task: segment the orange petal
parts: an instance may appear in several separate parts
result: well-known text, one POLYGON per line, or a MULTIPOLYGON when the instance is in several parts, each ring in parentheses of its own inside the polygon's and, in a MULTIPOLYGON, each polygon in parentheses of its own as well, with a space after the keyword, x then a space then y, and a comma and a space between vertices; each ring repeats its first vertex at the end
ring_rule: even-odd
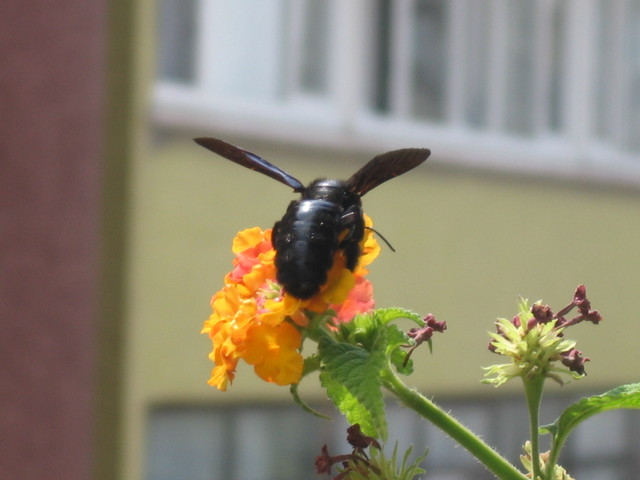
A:
POLYGON ((232 245, 232 253, 237 254, 246 250, 254 247, 264 240, 264 233, 261 228, 257 227, 246 229, 238 233, 234 239, 232 245))

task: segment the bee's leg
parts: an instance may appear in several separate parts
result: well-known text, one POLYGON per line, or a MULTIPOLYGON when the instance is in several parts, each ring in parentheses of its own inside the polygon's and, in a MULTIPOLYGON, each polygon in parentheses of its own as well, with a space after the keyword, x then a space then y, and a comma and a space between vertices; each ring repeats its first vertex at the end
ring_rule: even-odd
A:
POLYGON ((346 260, 346 267, 352 271, 356 268, 359 258, 361 252, 360 247, 360 242, 364 235, 364 220, 362 212, 359 206, 355 205, 346 209, 340 217, 341 232, 346 232, 340 243, 340 247, 345 252, 346 260))
POLYGON ((280 232, 281 226, 282 221, 277 221, 274 225, 272 229, 271 240, 273 245, 275 245, 280 232))

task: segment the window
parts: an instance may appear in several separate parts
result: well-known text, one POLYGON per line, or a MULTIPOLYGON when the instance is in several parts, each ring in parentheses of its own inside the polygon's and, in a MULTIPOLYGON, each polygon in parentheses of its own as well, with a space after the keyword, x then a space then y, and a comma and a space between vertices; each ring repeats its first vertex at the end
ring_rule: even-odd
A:
POLYGON ((300 0, 163 0, 160 7, 158 71, 155 92, 156 119, 161 123, 231 130, 283 140, 351 146, 406 146, 407 142, 430 146, 442 156, 467 162, 534 169, 544 167, 571 172, 578 167, 610 172, 617 166, 623 176, 640 170, 640 0, 607 1, 497 0, 488 3, 469 0, 373 0, 348 2, 300 0))
MULTIPOLYGON (((287 407, 263 404, 258 406, 194 407, 167 406, 154 409, 149 416, 147 467, 147 480, 212 480, 236 478, 270 480, 316 479, 313 463, 323 444, 328 444, 330 454, 348 453, 351 449, 345 441, 347 424, 343 420, 329 421, 315 417, 293 405, 287 407)), ((635 412, 620 410, 597 416, 580 425, 572 435, 559 462, 575 477, 596 480, 630 479, 637 477, 637 461, 639 454, 640 423, 635 412)), ((389 407, 387 415, 390 442, 398 441, 400 455, 413 444, 412 459, 420 455, 425 447, 430 448, 424 464, 428 478, 436 480, 490 479, 494 477, 471 456, 432 425, 418 421, 413 413, 398 405, 389 407)), ((445 402, 443 406, 452 411, 457 418, 518 466, 522 446, 528 435, 527 413, 522 398, 496 398, 445 402)), ((550 397, 545 401, 541 419, 550 422, 556 418, 564 407, 577 399, 550 397)))

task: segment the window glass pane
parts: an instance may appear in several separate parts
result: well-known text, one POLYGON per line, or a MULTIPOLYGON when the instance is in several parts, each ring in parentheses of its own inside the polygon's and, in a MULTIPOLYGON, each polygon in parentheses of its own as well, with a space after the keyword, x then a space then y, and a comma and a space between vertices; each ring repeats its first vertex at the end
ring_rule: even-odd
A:
POLYGON ((414 93, 413 114, 416 118, 431 120, 440 120, 444 118, 445 83, 447 70, 446 65, 447 39, 446 28, 446 3, 442 0, 417 0, 415 7, 415 23, 413 31, 414 49, 413 80, 414 93))
POLYGON ((328 85, 328 41, 330 33, 330 17, 329 13, 330 3, 307 0, 305 4, 304 21, 301 79, 301 90, 311 93, 321 93, 326 92, 328 85))
POLYGON ((372 47, 371 65, 370 76, 372 79, 372 85, 370 95, 371 99, 370 103, 374 111, 381 113, 388 113, 390 108, 390 79, 391 59, 390 55, 391 39, 391 6, 389 0, 376 0, 375 5, 374 16, 375 22, 369 42, 372 47))
POLYGON ((235 448, 236 454, 231 477, 250 480, 259 478, 257 472, 263 471, 268 472, 273 470, 274 462, 278 462, 277 446, 273 439, 278 430, 273 421, 274 417, 268 416, 258 409, 246 409, 243 415, 235 418, 235 430, 238 440, 235 448))
POLYGON ((625 58, 629 65, 629 82, 628 95, 629 129, 627 133, 627 147, 635 152, 640 151, 640 5, 637 1, 632 3, 625 28, 629 38, 624 50, 625 58))
POLYGON ((619 145, 623 150, 640 151, 640 6, 638 2, 619 2, 611 3, 601 0, 598 4, 597 12, 595 66, 593 70, 594 78, 594 94, 596 98, 594 116, 594 135, 600 140, 619 145))
POLYGON ((573 478, 578 478, 581 480, 617 480, 627 478, 622 470, 619 466, 611 465, 612 466, 597 465, 586 467, 582 467, 579 465, 576 469, 572 469, 570 473, 573 478))
POLYGON ((207 13, 200 23, 206 30, 207 45, 200 52, 201 72, 202 77, 207 79, 205 87, 218 97, 227 99, 234 98, 241 100, 263 100, 272 101, 283 94, 283 74, 285 62, 286 18, 283 2, 279 0, 234 0, 234 2, 207 0, 214 3, 201 3, 207 13))
POLYGON ((487 112, 487 67, 489 63, 489 40, 490 10, 484 2, 466 1, 465 6, 465 24, 466 36, 464 46, 465 51, 461 52, 466 63, 464 72, 465 88, 465 123, 470 126, 481 127, 485 125, 487 112))
POLYGON ((585 458, 613 455, 617 452, 624 451, 625 443, 625 427, 626 423, 625 412, 621 410, 596 415, 576 428, 572 440, 575 444, 576 450, 585 458))
MULTIPOLYGON (((339 446, 333 443, 330 437, 332 429, 340 430, 340 426, 329 422, 317 422, 318 418, 311 420, 308 413, 299 408, 291 408, 286 410, 284 415, 279 417, 274 430, 278 432, 277 445, 277 450, 274 454, 273 471, 273 477, 277 479, 292 479, 313 478, 313 467, 312 463, 319 454, 323 441, 331 444, 335 452, 339 452, 339 446), (281 460, 286 457, 286 461, 281 460)), ((344 438, 346 434, 346 425, 342 430, 344 438)), ((348 451, 348 447, 344 447, 344 451, 348 451)), ((273 430, 271 439, 273 443, 273 430)))
POLYGON ((147 480, 193 480, 225 478, 225 472, 221 459, 230 457, 232 453, 228 445, 229 425, 222 415, 204 409, 186 408, 165 408, 152 412, 147 433, 147 480))
POLYGON ((532 120, 534 83, 535 53, 533 48, 536 33, 534 29, 535 24, 532 20, 536 3, 528 0, 511 0, 508 5, 507 27, 508 31, 508 77, 505 103, 506 107, 506 118, 504 123, 506 130, 516 133, 529 133, 533 130, 532 120))
POLYGON ((550 69, 549 90, 549 105, 547 122, 549 131, 554 132, 559 132, 561 127, 562 83, 563 67, 565 51, 563 47, 563 22, 566 15, 566 3, 562 2, 554 2, 552 7, 550 31, 551 39, 551 47, 548 53, 551 57, 549 61, 550 69))
POLYGON ((345 442, 347 425, 343 421, 331 422, 313 416, 295 406, 286 408, 263 406, 246 406, 230 408, 164 407, 155 409, 151 412, 147 434, 147 480, 220 480, 234 478, 246 480, 297 480, 305 478, 315 478, 314 461, 324 443, 331 445, 332 451, 348 453, 350 449, 345 442))
POLYGON ((621 85, 616 85, 620 80, 621 71, 620 52, 623 34, 622 27, 619 23, 620 19, 611 8, 606 8, 600 3, 598 11, 597 40, 598 49, 596 53, 595 89, 596 101, 596 107, 599 114, 595 116, 595 133, 601 140, 615 140, 616 110, 619 110, 620 105, 615 105, 620 93, 619 89, 621 85))
MULTIPOLYGON (((487 406, 484 414, 491 420, 490 424, 485 426, 488 430, 495 438, 491 444, 496 448, 512 462, 517 462, 522 452, 522 447, 526 440, 530 438, 528 418, 524 402, 506 399, 500 400, 496 399, 487 406)), ((541 412, 543 418, 555 418, 555 415, 545 415, 550 398, 548 398, 541 412)))
POLYGON ((159 42, 157 60, 157 75, 160 79, 188 83, 192 83, 194 79, 194 62, 195 40, 195 16, 196 0, 161 0, 158 6, 157 37, 159 42))

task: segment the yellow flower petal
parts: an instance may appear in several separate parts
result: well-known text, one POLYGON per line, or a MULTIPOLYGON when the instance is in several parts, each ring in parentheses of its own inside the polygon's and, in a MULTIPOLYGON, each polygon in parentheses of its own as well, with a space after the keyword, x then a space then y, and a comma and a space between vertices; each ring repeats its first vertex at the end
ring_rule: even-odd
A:
POLYGON ((283 323, 275 327, 270 327, 263 330, 264 337, 260 339, 264 348, 258 361, 252 362, 256 374, 266 381, 280 385, 288 385, 299 381, 302 373, 303 359, 298 350, 301 344, 301 333, 289 323, 283 323))
POLYGON ((246 229, 238 233, 234 239, 232 245, 232 251, 235 255, 250 248, 257 246, 260 242, 264 240, 264 235, 262 229, 258 227, 254 227, 252 228, 246 229))
POLYGON ((304 360, 301 354, 295 350, 280 350, 277 355, 270 355, 265 362, 255 366, 254 370, 259 377, 268 382, 282 386, 289 385, 299 382, 302 374, 304 360))

